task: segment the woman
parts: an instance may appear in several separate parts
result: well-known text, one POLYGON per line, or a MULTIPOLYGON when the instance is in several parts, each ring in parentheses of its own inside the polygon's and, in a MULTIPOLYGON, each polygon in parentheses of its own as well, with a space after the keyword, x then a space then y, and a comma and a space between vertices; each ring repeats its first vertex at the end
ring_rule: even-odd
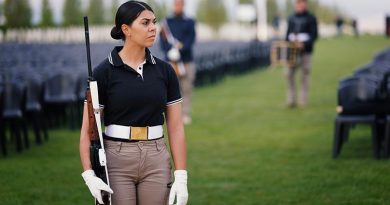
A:
POLYGON ((111 192, 112 205, 161 205, 167 203, 169 193, 169 204, 173 204, 176 197, 176 204, 185 205, 188 200, 186 162, 186 147, 181 112, 181 98, 178 80, 172 67, 167 63, 153 56, 147 48, 153 45, 156 35, 156 18, 152 9, 146 3, 137 1, 129 1, 119 6, 115 19, 115 25, 111 32, 112 38, 124 40, 124 46, 114 48, 107 58, 98 66, 94 69, 93 76, 98 81, 99 101, 104 107, 104 121, 105 127, 104 142, 106 150, 109 179, 111 188, 97 177, 91 167, 89 150, 90 142, 87 106, 84 107, 83 121, 80 139, 80 156, 84 171, 82 175, 93 196, 101 203, 101 190, 111 192), (171 174, 170 155, 166 148, 163 133, 164 114, 166 119, 168 136, 175 169, 174 173, 175 179, 172 185, 171 174), (140 140, 141 135, 148 139, 140 140))

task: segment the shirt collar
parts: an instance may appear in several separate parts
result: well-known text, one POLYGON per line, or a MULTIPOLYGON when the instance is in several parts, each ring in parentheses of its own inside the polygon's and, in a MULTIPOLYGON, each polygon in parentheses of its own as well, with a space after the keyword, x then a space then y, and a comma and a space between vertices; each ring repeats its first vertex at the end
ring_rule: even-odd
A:
MULTIPOLYGON (((108 56, 109 63, 116 67, 120 67, 124 65, 123 61, 122 60, 119 55, 119 53, 123 48, 123 46, 116 46, 110 53, 108 56)), ((153 56, 148 48, 145 48, 145 56, 146 62, 144 63, 156 64, 156 62, 154 56, 153 56)))

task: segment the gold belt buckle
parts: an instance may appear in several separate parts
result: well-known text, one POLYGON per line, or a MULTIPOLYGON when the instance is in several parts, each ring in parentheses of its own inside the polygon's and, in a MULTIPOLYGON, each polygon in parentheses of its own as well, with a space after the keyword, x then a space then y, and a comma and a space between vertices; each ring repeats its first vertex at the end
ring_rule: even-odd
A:
POLYGON ((130 140, 147 140, 148 138, 148 127, 131 127, 130 130, 130 140))

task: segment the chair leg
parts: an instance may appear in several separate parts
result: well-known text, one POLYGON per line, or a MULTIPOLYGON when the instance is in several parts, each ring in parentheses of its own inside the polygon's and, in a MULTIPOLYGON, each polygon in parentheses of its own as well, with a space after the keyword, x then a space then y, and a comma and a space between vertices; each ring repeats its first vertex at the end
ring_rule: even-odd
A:
POLYGON ((3 156, 7 156, 6 141, 6 134, 5 136, 6 130, 5 131, 6 127, 6 126, 4 121, 1 121, 0 126, 0 143, 2 151, 3 156))
POLYGON ((339 154, 340 153, 343 141, 344 126, 343 123, 339 122, 336 119, 335 123, 334 138, 333 152, 333 156, 334 160, 339 154))
POLYGON ((69 119, 68 117, 70 128, 71 130, 75 130, 75 123, 77 119, 75 115, 75 103, 70 103, 68 104, 69 110, 69 119))
POLYGON ((11 123, 10 128, 11 126, 11 132, 13 136, 14 138, 15 136, 16 146, 16 150, 17 152, 21 152, 23 149, 21 136, 19 124, 16 119, 12 119, 10 123, 11 123))
POLYGON ((379 159, 380 157, 380 136, 379 136, 377 131, 377 127, 376 123, 373 123, 372 126, 371 131, 372 129, 372 140, 373 150, 373 154, 375 159, 379 159))
POLYGON ((49 138, 48 133, 47 119, 45 118, 41 121, 42 125, 42 128, 44 136, 44 138, 47 142, 49 138))
POLYGON ((351 125, 343 123, 342 134, 341 132, 342 136, 343 143, 346 143, 349 139, 349 132, 351 128, 351 125))
POLYGON ((19 119, 18 121, 20 124, 20 126, 23 130, 23 134, 25 147, 27 150, 30 146, 29 145, 28 130, 26 121, 23 119, 19 119))
POLYGON ((389 153, 390 149, 389 151, 390 145, 390 122, 386 121, 385 129, 385 133, 384 148, 384 156, 385 158, 389 158, 389 153))
POLYGON ((41 131, 41 118, 40 120, 38 113, 36 112, 32 112, 34 113, 31 113, 32 124, 35 135, 35 140, 38 145, 42 144, 42 139, 40 129, 41 131))

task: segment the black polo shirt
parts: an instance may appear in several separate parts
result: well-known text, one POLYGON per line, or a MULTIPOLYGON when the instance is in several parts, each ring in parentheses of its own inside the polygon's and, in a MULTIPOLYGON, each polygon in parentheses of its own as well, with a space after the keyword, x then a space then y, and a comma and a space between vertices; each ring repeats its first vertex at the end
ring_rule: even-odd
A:
POLYGON ((104 106, 104 125, 107 126, 113 124, 128 126, 149 126, 164 125, 164 119, 163 114, 166 110, 166 106, 182 102, 178 79, 171 65, 153 56, 147 48, 146 51, 146 60, 143 66, 142 75, 129 66, 124 64, 118 53, 124 47, 120 46, 114 48, 107 58, 93 70, 93 77, 97 80, 99 95, 99 103, 104 106))

